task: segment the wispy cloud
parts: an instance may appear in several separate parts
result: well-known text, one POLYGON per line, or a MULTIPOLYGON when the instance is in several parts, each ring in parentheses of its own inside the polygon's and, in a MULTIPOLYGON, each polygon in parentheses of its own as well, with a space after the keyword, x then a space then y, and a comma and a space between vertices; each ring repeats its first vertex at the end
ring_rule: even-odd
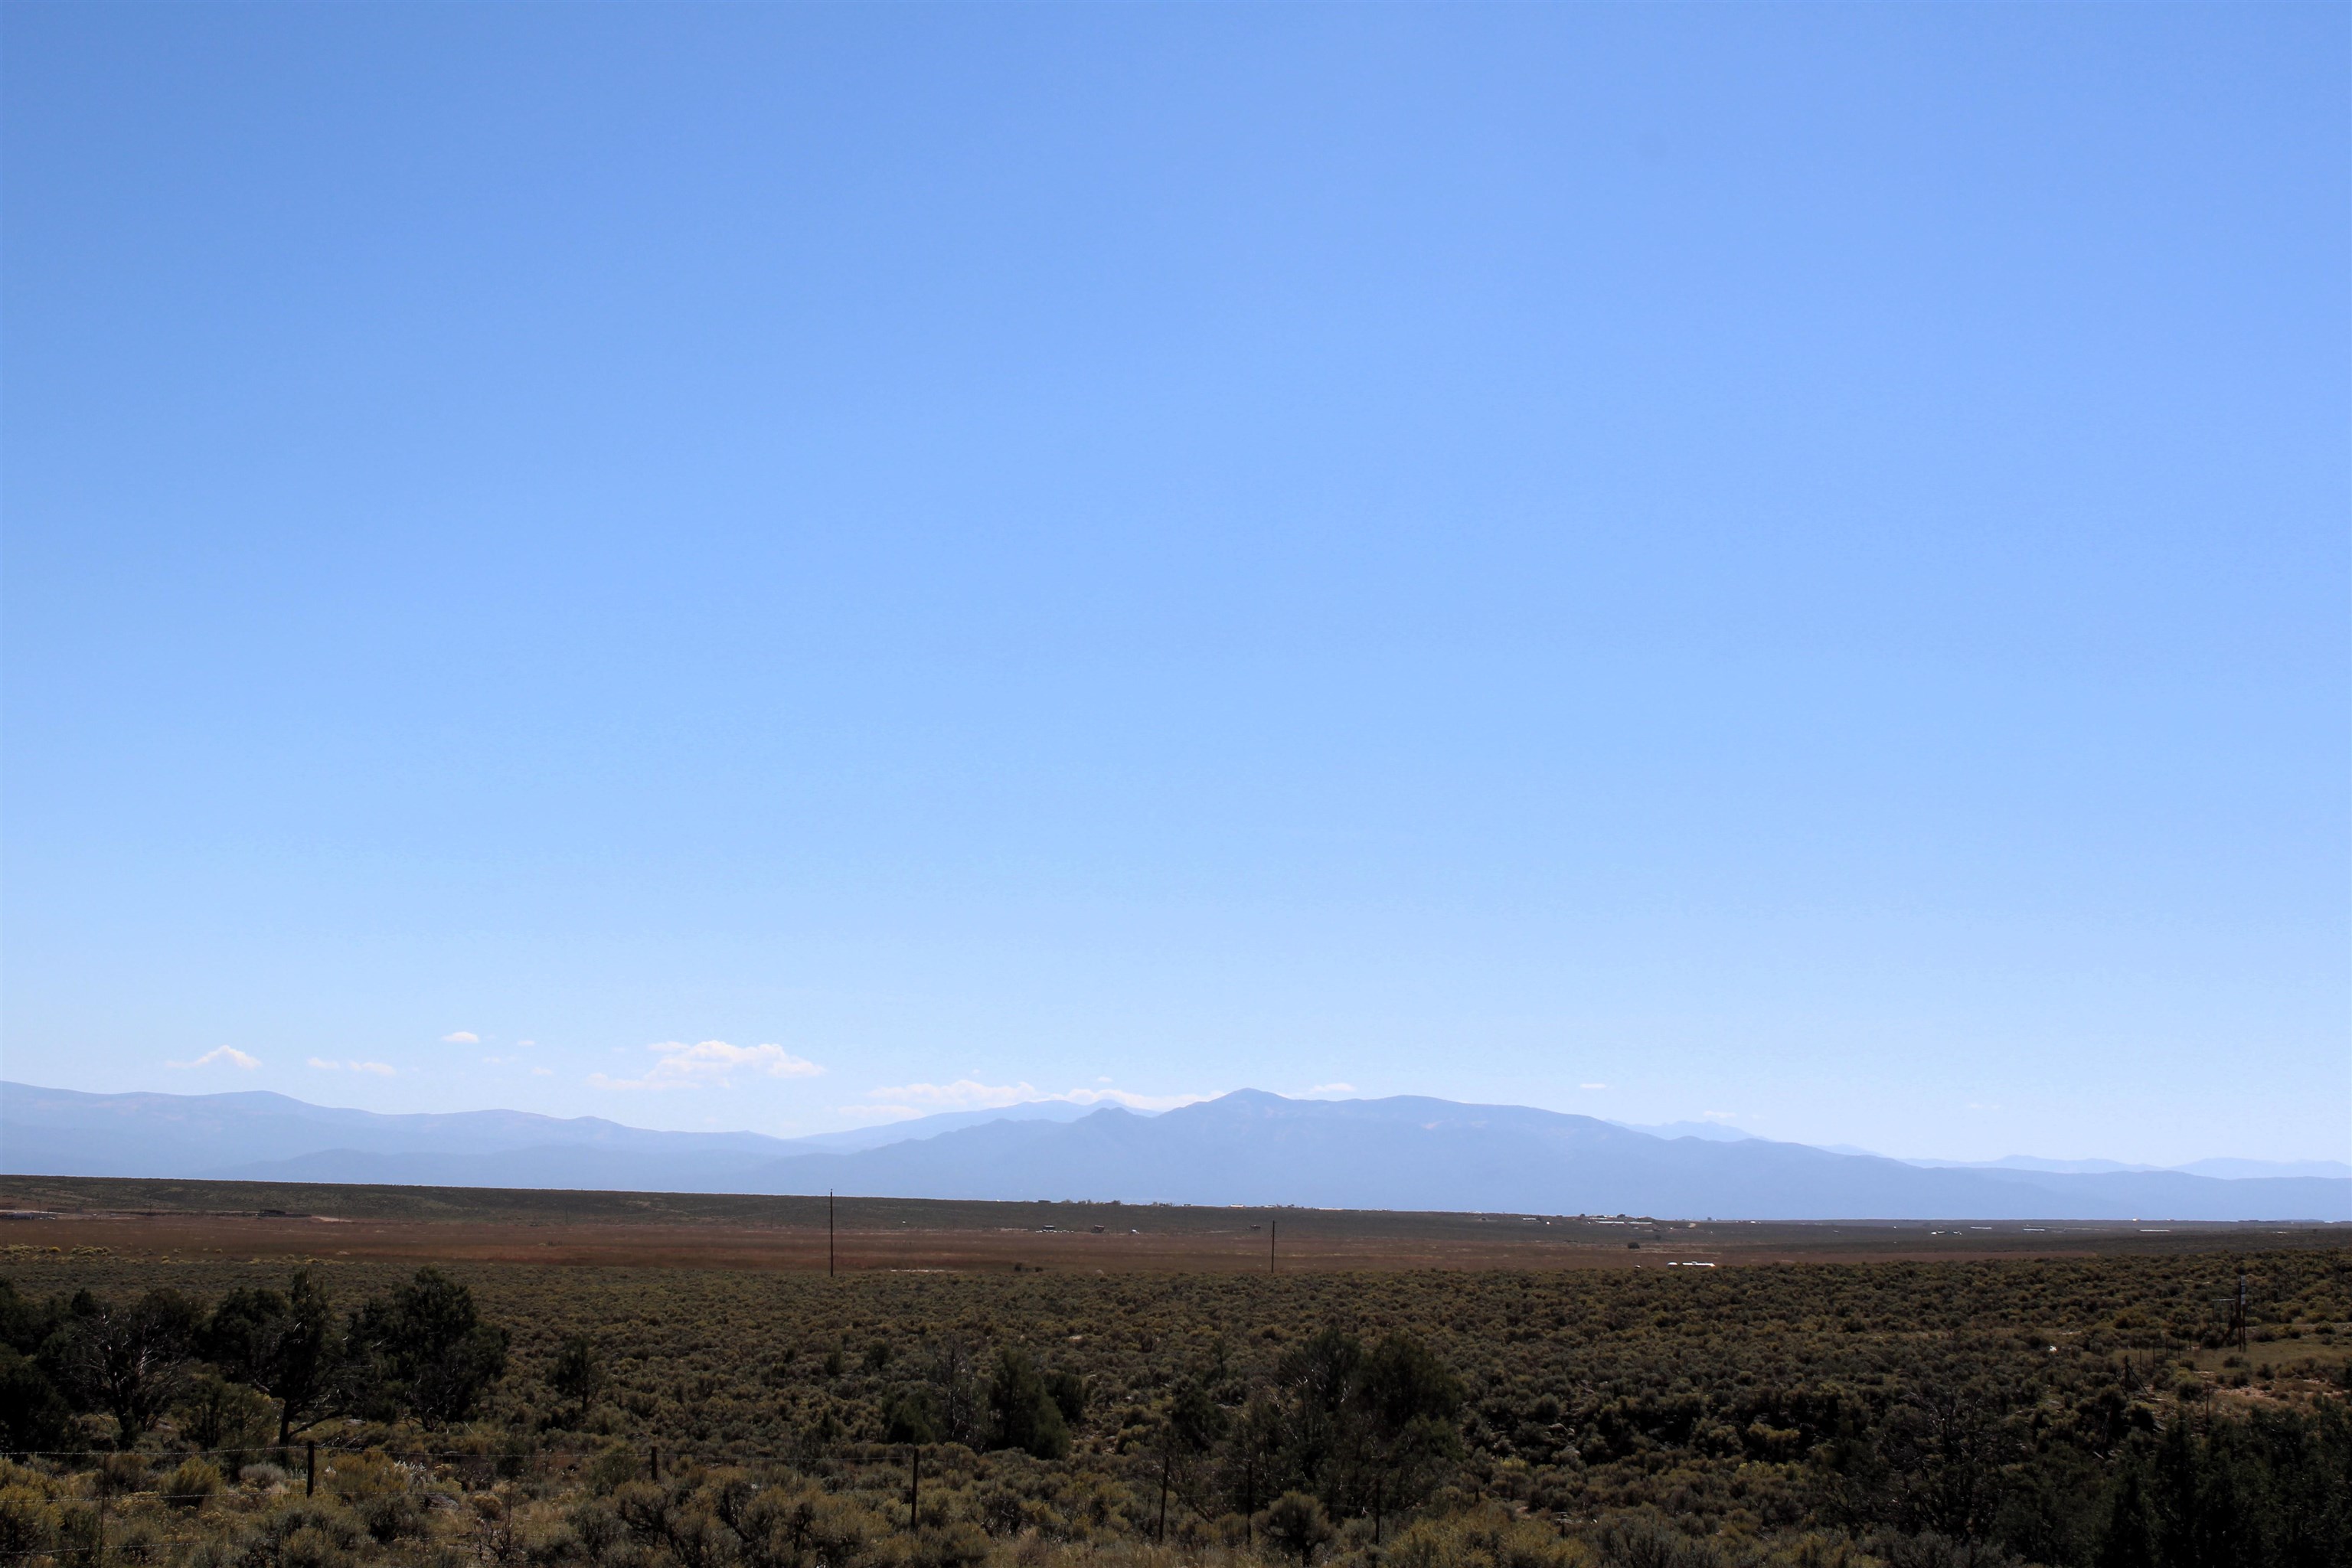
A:
POLYGON ((253 1070, 262 1066, 258 1059, 233 1047, 222 1046, 190 1061, 166 1061, 167 1068, 184 1070, 199 1068, 217 1064, 226 1064, 243 1070, 253 1070))
POLYGON ((478 1035, 471 1031, 458 1030, 441 1037, 442 1043, 469 1045, 480 1043, 478 1035))
POLYGON ((1700 1113, 1703 1120, 1717 1121, 1729 1121, 1735 1120, 1739 1113, 1731 1111, 1708 1110, 1700 1113))
POLYGON ((1587 1082, 1580 1084, 1580 1088, 1584 1090, 1592 1091, 1605 1090, 1609 1088, 1608 1084, 1598 1082, 1587 1082))
POLYGON ((393 1066, 380 1062, 352 1060, 340 1062, 315 1057, 308 1058, 308 1065, 313 1068, 324 1070, 347 1070, 385 1077, 395 1076, 396 1070, 393 1066))
POLYGON ((935 1110, 996 1108, 1048 1098, 1031 1084, 990 1085, 967 1078, 946 1084, 920 1083, 882 1088, 868 1091, 867 1098, 902 1108, 925 1108, 935 1110))
POLYGON ((652 1090, 727 1085, 737 1074, 779 1078, 816 1077, 824 1071, 821 1066, 795 1056, 773 1043, 741 1047, 724 1041, 710 1040, 691 1044, 676 1041, 656 1043, 646 1047, 658 1058, 640 1079, 615 1079, 600 1072, 589 1076, 591 1084, 604 1089, 652 1090))

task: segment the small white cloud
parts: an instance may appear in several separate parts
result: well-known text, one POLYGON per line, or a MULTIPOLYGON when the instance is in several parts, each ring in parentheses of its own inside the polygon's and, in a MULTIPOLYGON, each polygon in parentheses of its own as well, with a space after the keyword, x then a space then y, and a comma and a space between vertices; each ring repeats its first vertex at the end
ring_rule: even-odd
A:
POLYGON ((474 1032, 464 1030, 458 1030, 441 1037, 442 1043, 467 1045, 479 1044, 479 1037, 474 1032))
POLYGON ((530 1048, 536 1046, 535 1040, 526 1038, 517 1041, 518 1048, 530 1048))
POLYGON ((261 1065, 257 1058, 232 1047, 223 1046, 187 1062, 166 1061, 167 1068, 184 1070, 199 1068, 218 1063, 225 1063, 244 1070, 254 1070, 261 1065))
POLYGON ((341 1062, 312 1057, 308 1058, 308 1065, 311 1068, 323 1070, 345 1070, 368 1073, 384 1077, 394 1076, 395 1070, 391 1065, 378 1062, 347 1061, 341 1062))
POLYGON ((533 1076, 553 1076, 553 1070, 543 1067, 533 1067, 530 1070, 533 1076))
POLYGON ((1581 1089, 1591 1091, 1597 1091, 1605 1090, 1609 1088, 1608 1084, 1597 1082, 1588 1082, 1579 1085, 1581 1089))
POLYGON ((1738 1113, 1722 1110, 1702 1110, 1701 1115, 1703 1120, 1720 1121, 1728 1121, 1736 1119, 1738 1113))
POLYGON ((657 1043, 646 1047, 659 1057, 641 1079, 616 1079, 601 1073, 592 1074, 589 1081, 595 1087, 625 1089, 661 1089, 708 1085, 726 1086, 736 1073, 781 1078, 814 1077, 824 1073, 821 1066, 799 1058, 772 1042, 746 1047, 714 1040, 690 1044, 676 1041, 657 1043))

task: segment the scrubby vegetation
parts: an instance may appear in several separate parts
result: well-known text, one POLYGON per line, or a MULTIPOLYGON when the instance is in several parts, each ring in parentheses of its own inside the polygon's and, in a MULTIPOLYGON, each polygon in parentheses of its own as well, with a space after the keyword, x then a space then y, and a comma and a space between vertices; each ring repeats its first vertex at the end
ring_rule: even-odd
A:
POLYGON ((867 1274, 850 1278, 499 1266, 396 1274, 383 1265, 315 1263, 287 1277, 232 1262, 41 1257, 24 1249, 0 1312, 0 1561, 171 1568, 452 1568, 467 1560, 541 1568, 959 1568, 1201 1562, 1377 1568, 2041 1563, 2093 1567, 2352 1563, 2352 1253, 2304 1250, 2250 1258, 2252 1312, 2231 1331, 2232 1259, 2216 1256, 1697 1269, 1296 1276, 867 1274))

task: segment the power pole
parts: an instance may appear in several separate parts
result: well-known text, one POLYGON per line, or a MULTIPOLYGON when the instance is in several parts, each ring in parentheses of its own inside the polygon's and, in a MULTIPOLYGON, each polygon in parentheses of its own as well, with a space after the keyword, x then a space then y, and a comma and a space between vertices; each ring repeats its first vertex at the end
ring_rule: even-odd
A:
POLYGON ((835 1202, 834 1191, 828 1191, 828 1278, 834 1277, 835 1266, 835 1202))
POLYGON ((2250 1335, 2248 1293, 2248 1277, 2241 1260, 2237 1265, 2234 1287, 2230 1293, 2213 1300, 2215 1304, 2222 1306, 2225 1310, 2224 1342, 2235 1339, 2242 1352, 2250 1352, 2250 1335))

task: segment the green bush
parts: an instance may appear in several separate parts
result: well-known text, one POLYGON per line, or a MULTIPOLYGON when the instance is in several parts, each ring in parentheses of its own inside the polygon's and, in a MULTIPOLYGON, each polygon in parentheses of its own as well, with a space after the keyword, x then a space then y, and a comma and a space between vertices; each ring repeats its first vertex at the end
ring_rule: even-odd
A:
POLYGON ((1071 1437, 1063 1413, 1033 1358, 1025 1351, 1009 1347, 1000 1352, 988 1393, 991 1447, 1021 1449, 1038 1458, 1060 1459, 1068 1454, 1071 1437))
POLYGON ((25 1481, 12 1480, 0 1486, 0 1556, 15 1562, 50 1550, 57 1537, 58 1525, 58 1511, 47 1491, 25 1481))
POLYGON ((1417 1521, 1398 1536, 1389 1550, 1389 1560, 1399 1568, 1593 1568, 1598 1560, 1591 1546, 1563 1536, 1552 1526, 1491 1503, 1453 1516, 1417 1521))
POLYGON ((600 1496, 608 1495, 625 1483, 641 1477, 646 1468, 645 1458, 629 1447, 614 1444, 599 1448, 585 1467, 584 1478, 592 1491, 600 1496))
POLYGON ((175 1507, 192 1511, 199 1510, 220 1491, 225 1479, 219 1468, 201 1458, 190 1457, 180 1463, 160 1484, 166 1501, 175 1507))
POLYGON ((1319 1498, 1292 1490, 1284 1494, 1267 1508, 1260 1521, 1260 1528, 1266 1540, 1277 1549, 1306 1564, 1317 1550, 1332 1540, 1335 1531, 1319 1498))
POLYGON ((202 1450, 255 1449, 269 1442, 278 1426, 277 1411, 270 1401, 250 1386, 207 1372, 194 1377, 173 1411, 179 1437, 202 1450))
POLYGON ((67 1401, 36 1363, 7 1345, 0 1343, 0 1448, 17 1453, 57 1449, 66 1446, 72 1412, 67 1401))

